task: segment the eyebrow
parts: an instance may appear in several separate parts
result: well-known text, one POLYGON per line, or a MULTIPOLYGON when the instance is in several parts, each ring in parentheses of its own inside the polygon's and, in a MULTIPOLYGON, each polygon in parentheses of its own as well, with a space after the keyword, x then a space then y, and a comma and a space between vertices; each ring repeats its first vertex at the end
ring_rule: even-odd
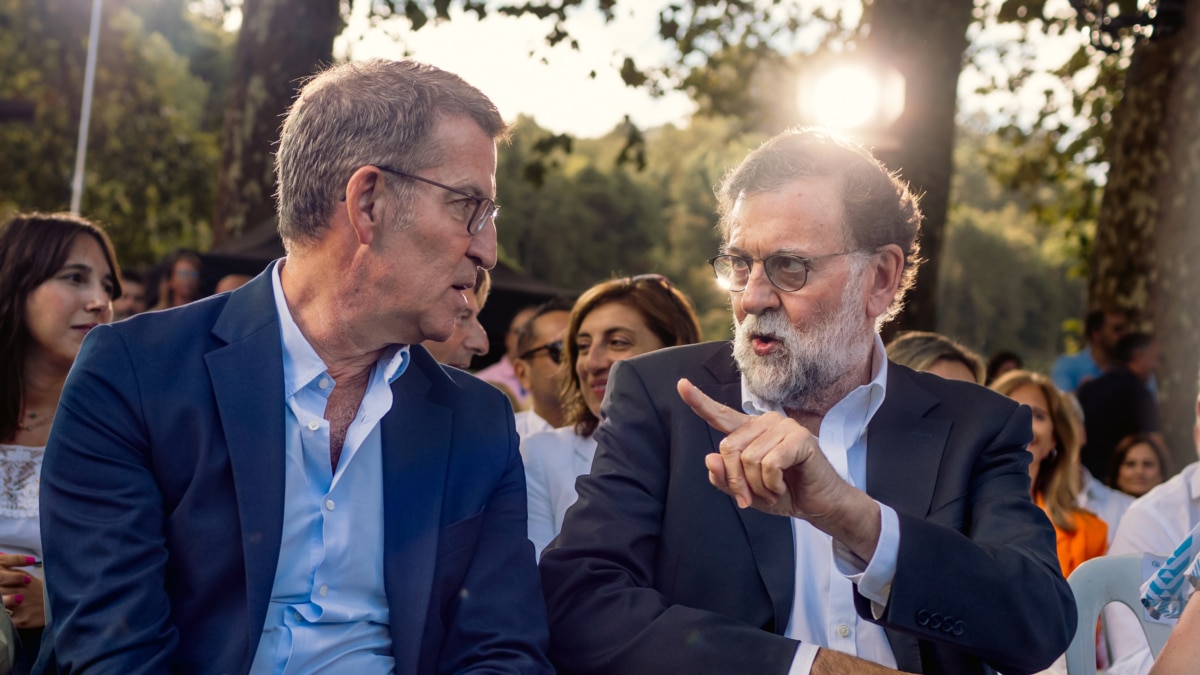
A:
MULTIPOLYGON (((775 255, 789 255, 804 258, 810 257, 810 255, 803 253, 798 249, 794 247, 787 247, 774 250, 763 257, 769 257, 775 255)), ((737 255, 746 255, 748 252, 740 247, 725 245, 725 252, 737 255)))
MULTIPOLYGON (((59 270, 59 274, 66 271, 83 271, 91 274, 95 273, 95 269, 89 264, 78 262, 73 263, 67 263, 59 270)), ((108 273, 101 278, 110 282, 115 282, 115 275, 111 272, 108 273)))

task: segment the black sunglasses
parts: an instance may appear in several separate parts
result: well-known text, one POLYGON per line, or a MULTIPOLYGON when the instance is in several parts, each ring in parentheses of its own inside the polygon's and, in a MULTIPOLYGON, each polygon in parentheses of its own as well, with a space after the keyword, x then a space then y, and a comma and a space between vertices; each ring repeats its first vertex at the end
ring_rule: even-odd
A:
POLYGON ((553 363, 560 365, 564 347, 563 340, 557 340, 552 342, 533 348, 519 355, 518 359, 525 360, 529 360, 539 352, 546 351, 547 355, 553 363))

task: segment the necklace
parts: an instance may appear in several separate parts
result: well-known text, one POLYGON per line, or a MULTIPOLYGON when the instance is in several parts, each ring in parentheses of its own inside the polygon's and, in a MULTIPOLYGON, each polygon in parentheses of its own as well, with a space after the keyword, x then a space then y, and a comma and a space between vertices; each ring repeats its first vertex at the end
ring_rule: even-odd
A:
POLYGON ((17 424, 19 430, 31 432, 50 423, 55 418, 54 412, 47 415, 31 411, 24 415, 22 421, 17 424))

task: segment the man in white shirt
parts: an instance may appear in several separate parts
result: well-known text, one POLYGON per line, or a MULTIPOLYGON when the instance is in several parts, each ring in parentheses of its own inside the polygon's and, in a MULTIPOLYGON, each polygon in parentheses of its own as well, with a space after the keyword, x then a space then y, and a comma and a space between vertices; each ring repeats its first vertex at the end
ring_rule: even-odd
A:
POLYGON ((530 435, 562 426, 562 409, 559 391, 561 358, 564 352, 563 341, 572 302, 566 298, 555 298, 541 305, 519 330, 517 340, 517 358, 513 363, 514 371, 523 389, 530 393, 531 409, 515 413, 516 430, 522 439, 530 435))
MULTIPOLYGON (((1140 553, 1168 557, 1200 520, 1200 462, 1193 462, 1185 467, 1177 474, 1133 502, 1122 518, 1109 552, 1110 555, 1140 553)), ((1153 661, 1145 636, 1136 618, 1124 606, 1110 605, 1104 613, 1112 659, 1109 675, 1143 675, 1148 672, 1153 661)), ((1198 396, 1193 440, 1200 454, 1200 396, 1198 396)))
POLYGON ((796 673, 936 672, 940 673, 1029 672, 1043 669, 1064 651, 1075 628, 1075 604, 1057 563, 1054 529, 1029 497, 1030 411, 984 389, 888 363, 877 329, 896 312, 919 264, 917 238, 920 216, 915 197, 863 148, 817 130, 783 133, 762 146, 726 177, 719 193, 723 251, 711 261, 720 284, 731 293, 736 340, 663 350, 617 363, 610 375, 591 473, 578 480, 578 499, 540 563, 551 627, 551 658, 561 672, 796 673))
POLYGON ((40 496, 51 612, 52 671, 135 674, 267 673, 550 673, 544 653, 547 634, 532 545, 527 539, 524 477, 507 397, 471 375, 438 365, 419 343, 448 338, 474 284, 478 268, 496 264, 495 199, 496 140, 505 134, 504 122, 487 96, 449 72, 410 61, 371 60, 338 65, 306 82, 285 120, 276 156, 280 232, 288 256, 239 289, 172 310, 142 314, 88 335, 66 383, 43 467, 40 496))

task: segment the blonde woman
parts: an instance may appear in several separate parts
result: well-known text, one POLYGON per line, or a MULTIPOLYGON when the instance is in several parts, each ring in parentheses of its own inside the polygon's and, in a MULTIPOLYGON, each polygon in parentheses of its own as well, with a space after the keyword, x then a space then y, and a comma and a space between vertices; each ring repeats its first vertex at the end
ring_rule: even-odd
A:
POLYGON ((1048 377, 1026 370, 1015 370, 1005 374, 990 386, 994 390, 1032 409, 1033 439, 1027 448, 1033 458, 1029 466, 1031 482, 1031 496, 1050 519, 1056 531, 1058 555, 1063 574, 1067 576, 1084 561, 1104 554, 1107 548, 1107 525, 1098 516, 1077 506, 1080 489, 1080 433, 1065 399, 1048 377))

